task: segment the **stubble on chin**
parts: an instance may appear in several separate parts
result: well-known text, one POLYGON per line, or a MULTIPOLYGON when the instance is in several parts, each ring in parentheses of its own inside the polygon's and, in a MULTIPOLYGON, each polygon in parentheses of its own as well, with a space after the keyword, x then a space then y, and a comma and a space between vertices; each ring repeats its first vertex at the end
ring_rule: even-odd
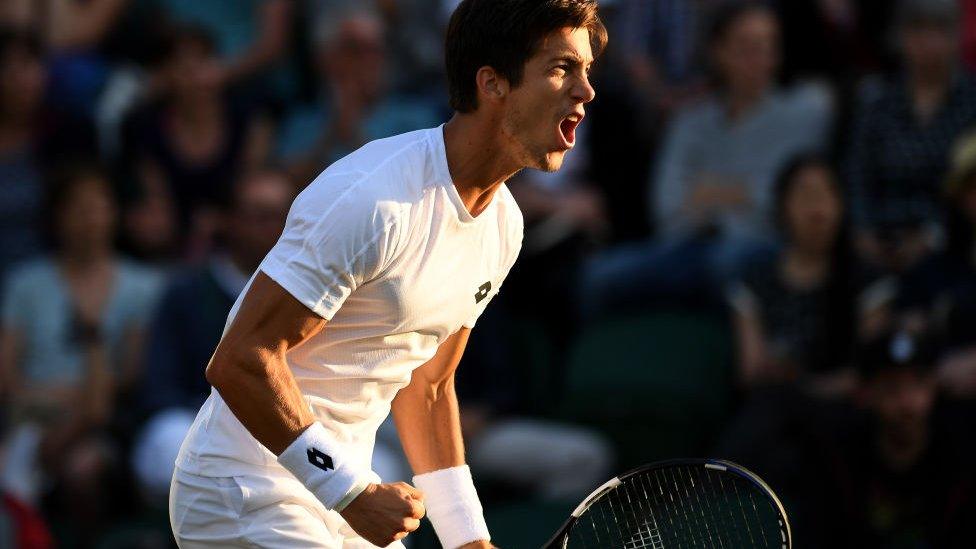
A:
POLYGON ((559 170, 563 164, 565 153, 561 152, 550 152, 550 153, 542 155, 540 164, 537 168, 543 171, 551 173, 559 170))

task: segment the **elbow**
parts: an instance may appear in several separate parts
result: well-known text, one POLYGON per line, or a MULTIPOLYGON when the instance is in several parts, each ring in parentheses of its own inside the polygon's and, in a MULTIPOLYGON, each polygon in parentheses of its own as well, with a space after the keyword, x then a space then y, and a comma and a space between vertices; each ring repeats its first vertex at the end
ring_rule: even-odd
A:
POLYGON ((242 375, 253 369, 257 361, 246 353, 226 351, 219 346, 205 369, 205 377, 208 383, 219 391, 221 391, 241 379, 242 375))
POLYGON ((219 389, 223 385, 226 378, 226 372, 227 366, 222 357, 217 353, 215 353, 207 365, 205 371, 205 377, 208 383, 215 388, 219 389))

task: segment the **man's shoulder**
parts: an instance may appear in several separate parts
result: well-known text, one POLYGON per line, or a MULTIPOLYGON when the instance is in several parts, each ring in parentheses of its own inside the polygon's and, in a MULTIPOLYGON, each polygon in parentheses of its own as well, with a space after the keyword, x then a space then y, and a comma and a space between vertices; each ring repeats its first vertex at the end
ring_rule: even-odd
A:
POLYGON ((411 132, 370 142, 331 165, 300 193, 292 207, 289 218, 296 221, 302 219, 309 221, 311 229, 328 227, 333 223, 320 224, 316 221, 326 218, 351 226, 379 230, 397 223, 410 210, 407 206, 425 200, 427 188, 438 183, 433 158, 430 129, 411 132))
POLYGON ((375 207, 398 210, 395 204, 413 203, 423 198, 426 188, 439 182, 439 177, 431 134, 435 129, 424 129, 370 142, 329 166, 302 192, 298 202, 313 201, 323 205, 338 204, 355 208, 360 205, 371 209, 375 207))
POLYGON ((437 129, 427 128, 371 141, 332 164, 321 174, 327 177, 331 174, 348 173, 354 173, 375 179, 391 173, 384 169, 393 166, 401 166, 405 163, 422 163, 426 161, 430 151, 431 133, 437 129))

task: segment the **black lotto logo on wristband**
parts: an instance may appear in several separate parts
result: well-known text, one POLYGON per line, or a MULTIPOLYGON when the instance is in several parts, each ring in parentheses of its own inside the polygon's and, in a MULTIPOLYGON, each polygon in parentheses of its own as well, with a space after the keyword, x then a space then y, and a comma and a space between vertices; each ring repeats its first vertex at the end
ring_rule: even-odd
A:
POLYGON ((332 458, 316 448, 312 447, 307 450, 308 462, 324 471, 334 470, 334 464, 332 458))

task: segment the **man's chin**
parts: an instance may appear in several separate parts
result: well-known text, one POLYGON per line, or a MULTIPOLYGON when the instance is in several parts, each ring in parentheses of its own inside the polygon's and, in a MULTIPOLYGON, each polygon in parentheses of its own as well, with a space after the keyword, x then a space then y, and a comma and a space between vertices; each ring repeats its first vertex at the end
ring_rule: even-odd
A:
POLYGON ((536 166, 537 169, 547 172, 554 172, 560 169, 564 161, 565 151, 555 151, 549 153, 542 158, 539 166, 536 166))

